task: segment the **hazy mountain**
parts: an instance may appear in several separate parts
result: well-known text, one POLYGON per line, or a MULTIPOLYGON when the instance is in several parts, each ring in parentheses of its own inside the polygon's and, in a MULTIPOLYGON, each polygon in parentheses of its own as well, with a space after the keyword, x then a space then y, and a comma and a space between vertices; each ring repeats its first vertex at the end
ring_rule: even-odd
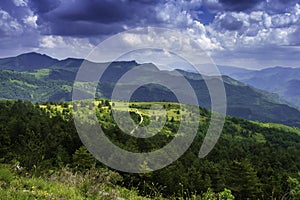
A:
MULTIPOLYGON (((21 99, 35 102, 54 101, 70 101, 73 84, 77 71, 83 60, 70 58, 60 61, 47 56, 34 53, 30 53, 15 57, 0 59, 1 66, 0 75, 1 84, 0 85, 0 97, 6 99, 21 99)), ((225 75, 223 78, 226 91, 229 115, 253 120, 268 121, 292 125, 299 126, 300 116, 300 112, 296 109, 281 103, 275 95, 246 85, 225 75)), ((201 75, 181 70, 173 71, 161 71, 154 65, 150 63, 146 64, 139 64, 134 61, 125 61, 123 62, 113 62, 106 70, 101 78, 97 90, 97 97, 103 97, 110 98, 116 83, 123 74, 136 67, 141 67, 143 73, 136 76, 136 80, 144 81, 156 79, 162 79, 168 81, 172 81, 177 80, 178 72, 185 76, 195 91, 201 106, 210 109, 210 96, 206 84, 201 75)), ((168 89, 159 85, 153 84, 148 84, 137 89, 132 96, 130 100, 149 101, 177 101, 175 95, 168 89)), ((107 64, 103 63, 90 63, 92 70, 103 70, 107 64)), ((82 88, 81 93, 87 97, 90 96, 86 89, 90 84, 81 79, 82 88)), ((123 92, 127 92, 128 87, 137 83, 133 82, 121 84, 124 88, 123 92)), ((219 81, 212 76, 206 77, 208 81, 219 81)), ((292 81, 289 86, 292 88, 299 83, 292 81)), ((189 95, 186 90, 181 90, 182 95, 189 95)), ((89 76, 83 79, 89 79, 89 76)), ((179 83, 178 87, 182 87, 179 83)))
POLYGON ((229 76, 237 74, 241 74, 253 72, 253 70, 252 70, 241 68, 230 66, 218 65, 218 68, 221 74, 223 74, 229 76))
POLYGON ((245 70, 238 68, 232 68, 235 70, 229 70, 226 68, 220 67, 220 71, 224 74, 231 76, 233 78, 250 85, 257 88, 268 91, 272 93, 276 93, 283 99, 295 105, 300 108, 300 69, 298 68, 276 67, 253 71, 249 70, 245 70))

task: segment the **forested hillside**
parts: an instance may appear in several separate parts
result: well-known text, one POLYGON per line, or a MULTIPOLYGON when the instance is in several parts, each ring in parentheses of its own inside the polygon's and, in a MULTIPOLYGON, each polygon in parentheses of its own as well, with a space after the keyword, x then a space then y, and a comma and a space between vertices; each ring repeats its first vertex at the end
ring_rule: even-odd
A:
MULTIPOLYGON (((186 198, 221 199, 232 199, 231 192, 236 199, 299 199, 300 139, 300 130, 282 125, 253 122, 237 118, 227 117, 223 132, 217 144, 207 157, 200 159, 198 153, 208 126, 210 112, 204 109, 198 109, 201 116, 200 122, 193 121, 192 123, 199 123, 199 129, 196 138, 187 152, 179 159, 167 167, 160 170, 145 174, 131 174, 115 171, 104 166, 93 158, 82 145, 75 128, 70 103, 46 103, 42 105, 19 101, 8 101, 2 100, 0 104, 0 153, 1 161, 0 180, 1 194, 27 195, 22 191, 29 191, 28 195, 36 195, 43 192, 51 192, 61 199, 68 199, 77 192, 83 198, 90 199, 103 198, 103 193, 108 191, 108 195, 121 191, 115 197, 123 197, 129 199, 129 193, 135 191, 131 199, 139 199, 138 195, 153 198, 172 198, 179 197, 186 198), (102 189, 90 188, 94 185, 93 173, 100 174, 96 177, 111 177, 109 181, 100 181, 102 189), (74 193, 60 192, 52 188, 67 187, 72 188, 79 187, 74 193), (67 177, 73 177, 72 185, 66 186, 67 177), (79 184, 72 174, 77 174, 75 177, 82 177, 79 184), (42 181, 49 181, 44 185, 42 181), (132 191, 125 192, 125 188, 132 191), (52 184, 54 187, 45 187, 52 184)), ((95 109, 100 122, 106 134, 114 144, 133 152, 144 152, 160 148, 170 141, 178 129, 180 115, 188 114, 181 110, 178 103, 159 102, 167 111, 167 120, 163 129, 156 135, 147 139, 131 137, 124 133, 116 126, 111 114, 111 103, 104 99, 95 101, 93 109, 95 109)), ((150 101, 146 103, 132 102, 130 108, 132 118, 138 123, 139 119, 136 109, 143 117, 146 125, 152 118, 147 111, 151 105, 150 101)), ((34 198, 50 199, 41 195, 34 198)))
MULTIPOLYGON (((74 81, 78 70, 84 60, 70 58, 63 60, 54 59, 48 56, 35 53, 29 53, 13 57, 0 59, 0 98, 16 100, 19 99, 32 102, 61 101, 71 101, 74 81)), ((290 106, 283 103, 276 95, 250 87, 227 76, 223 76, 224 86, 226 91, 227 103, 227 114, 231 116, 252 120, 257 120, 267 122, 271 122, 300 127, 299 121, 300 117, 300 111, 290 106)), ((111 99, 112 92, 120 77, 130 70, 138 68, 142 69, 137 80, 149 81, 156 77, 156 81, 160 78, 164 80, 176 80, 179 73, 183 75, 193 88, 197 96, 200 106, 207 109, 211 109, 210 95, 206 84, 219 80, 214 77, 206 77, 205 81, 201 75, 181 70, 167 71, 160 70, 153 64, 139 64, 134 61, 121 61, 111 63, 104 72, 100 80, 97 90, 96 96, 100 98, 106 98, 111 99)), ((131 100, 144 101, 169 101, 174 102, 178 101, 172 92, 168 89, 157 84, 146 84, 139 88, 133 95, 131 100)), ((93 95, 86 92, 86 88, 93 84, 85 80, 77 80, 76 83, 81 85, 83 94, 87 97, 93 95)), ((87 61, 93 70, 98 71, 104 69, 106 63, 93 63, 87 61)), ((184 89, 182 95, 189 96, 184 89)), ((127 84, 132 86, 137 83, 132 82, 127 84)), ((126 88, 127 83, 123 86, 126 88)))

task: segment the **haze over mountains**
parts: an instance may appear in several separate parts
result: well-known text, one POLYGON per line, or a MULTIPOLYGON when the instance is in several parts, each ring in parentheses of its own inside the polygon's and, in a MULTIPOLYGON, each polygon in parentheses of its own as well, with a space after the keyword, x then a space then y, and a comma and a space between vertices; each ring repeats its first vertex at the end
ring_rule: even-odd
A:
MULTIPOLYGON (((63 60, 54 59, 46 55, 42 55, 37 53, 29 53, 13 57, 0 59, 0 79, 1 83, 0 88, 0 98, 5 99, 20 99, 34 102, 57 101, 71 101, 72 88, 76 74, 83 60, 70 58, 63 60)), ((224 83, 227 97, 227 113, 232 116, 253 120, 281 123, 288 125, 300 126, 300 112, 296 109, 281 102, 275 95, 246 85, 227 76, 223 76, 224 83)), ((142 80, 148 80, 154 77, 161 77, 172 80, 176 78, 174 71, 160 71, 154 64, 139 64, 134 61, 126 61, 122 62, 113 62, 107 69, 101 79, 97 89, 96 97, 110 98, 114 87, 119 78, 128 71, 136 67, 141 67, 146 72, 140 77, 136 77, 142 80)), ((172 92, 166 88, 155 84, 149 84, 139 88, 133 95, 131 100, 146 101, 178 101, 172 92)), ((195 91, 201 106, 210 109, 210 97, 205 82, 201 76, 195 73, 178 70, 177 71, 185 76, 195 91)), ((244 76, 239 75, 239 70, 230 73, 233 78, 247 80, 245 83, 249 84, 256 72, 243 71, 244 76)), ((90 83, 81 81, 82 91, 87 97, 92 94, 86 93, 85 87, 90 83)), ((103 70, 104 64, 91 63, 95 66, 95 70, 103 70)), ((215 77, 208 77, 209 81, 216 81, 215 77)), ((296 82, 292 78, 291 87, 295 86, 296 82)), ((273 74, 269 71, 269 80, 273 74)), ((275 77, 273 84, 279 79, 275 77)), ((184 90, 182 94, 187 95, 184 90)))
POLYGON ((260 70, 248 70, 240 68, 221 66, 220 70, 222 74, 227 75, 235 79, 257 88, 273 93, 275 93, 279 95, 281 99, 285 100, 294 105, 300 108, 300 69, 298 68, 278 67, 268 68, 260 70))

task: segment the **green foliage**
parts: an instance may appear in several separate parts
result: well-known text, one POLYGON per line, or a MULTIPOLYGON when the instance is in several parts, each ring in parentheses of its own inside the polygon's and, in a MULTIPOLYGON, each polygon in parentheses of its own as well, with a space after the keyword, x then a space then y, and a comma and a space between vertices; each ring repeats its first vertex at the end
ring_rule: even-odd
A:
POLYGON ((4 188, 9 186, 11 182, 14 178, 14 175, 8 167, 3 165, 0 165, 0 188, 1 188, 5 187, 4 188))
POLYGON ((232 194, 230 190, 225 188, 224 191, 220 192, 219 195, 218 200, 234 200, 235 198, 232 194))
POLYGON ((233 191, 234 195, 235 196, 239 199, 254 199, 260 196, 262 196, 261 194, 260 185, 260 181, 257 176, 257 173, 249 160, 243 160, 242 162, 234 161, 233 162, 230 166, 228 179, 226 185, 229 188, 233 191))
MULTIPOLYGON (((199 150, 208 127, 210 112, 204 109, 195 108, 194 112, 200 111, 201 115, 200 122, 191 121, 191 126, 199 123, 199 129, 193 143, 186 153, 172 164, 160 170, 145 174, 136 174, 118 173, 104 170, 102 164, 96 161, 83 146, 76 132, 71 111, 71 105, 63 102, 57 103, 47 103, 43 105, 33 105, 29 102, 15 101, 0 101, 0 152, 1 162, 21 165, 24 169, 16 172, 25 175, 19 179, 14 176, 5 177, 7 170, 1 173, 3 177, 1 182, 6 184, 1 191, 8 200, 10 192, 15 198, 23 199, 24 194, 27 199, 46 198, 29 192, 25 194, 15 188, 20 188, 31 191, 28 185, 33 186, 32 182, 37 181, 40 188, 34 192, 39 193, 44 191, 63 196, 67 199, 75 199, 72 195, 77 195, 82 199, 86 198, 95 199, 100 195, 96 188, 101 187, 110 194, 119 189, 119 184, 129 200, 130 190, 150 198, 158 197, 192 199, 233 199, 233 195, 237 199, 278 199, 287 194, 298 199, 299 180, 287 177, 294 177, 299 170, 300 156, 300 130, 280 125, 268 124, 227 117, 223 132, 217 144, 207 157, 203 159, 198 158, 199 150), (60 190, 70 190, 71 194, 66 194, 54 191, 50 188, 63 188, 60 190), (59 170, 65 166, 70 166, 69 170, 59 170), (47 180, 42 180, 44 176, 47 180)), ((106 101, 98 100, 102 106, 98 107, 96 102, 93 107, 108 138, 115 144, 126 150, 134 152, 149 152, 160 148, 169 143, 175 135, 180 124, 177 112, 178 104, 163 102, 167 110, 168 120, 163 128, 154 136, 146 139, 132 137, 122 131, 116 126, 109 106, 103 106, 106 101), (173 122, 170 121, 173 116, 173 122)), ((150 102, 145 103, 133 102, 135 108, 131 107, 132 116, 138 124, 141 114, 145 120, 150 119, 149 114, 145 111, 150 108, 150 102)), ((90 103, 81 103, 86 106, 86 111, 95 112, 89 108, 90 103)), ((83 120, 90 121, 83 113, 79 113, 83 120)), ((181 110, 180 115, 191 115, 185 110, 181 110)), ((127 162, 126 157, 119 162, 127 162)), ((120 109, 121 114, 126 111, 120 109)), ((148 167, 146 162, 144 167, 148 167)))
POLYGON ((213 192, 213 190, 209 188, 206 192, 201 195, 201 197, 199 197, 199 199, 204 200, 233 200, 236 198, 232 195, 230 190, 225 188, 223 192, 217 193, 213 192))
POLYGON ((115 184, 122 179, 118 173, 103 169, 93 169, 82 172, 73 173, 70 169, 65 168, 56 171, 56 172, 50 176, 36 177, 31 177, 27 174, 26 176, 17 176, 12 180, 10 185, 4 188, 0 186, 0 200, 19 200, 40 199, 44 200, 53 199, 92 200, 125 198, 132 197, 131 199, 147 199, 139 196, 135 190, 130 191, 115 184))
POLYGON ((76 150, 72 157, 73 157, 73 166, 79 170, 82 171, 86 169, 89 169, 95 166, 96 162, 95 158, 90 154, 84 146, 82 146, 77 150, 76 150))
MULTIPOLYGON (((298 179, 289 177, 288 180, 289 185, 290 189, 290 195, 292 198, 293 199, 300 199, 300 181, 298 179)), ((300 177, 300 173, 298 173, 299 175, 300 177)))
POLYGON ((96 197, 101 195, 101 193, 102 193, 108 189, 107 187, 109 187, 113 190, 117 190, 117 188, 116 184, 121 181, 122 181, 122 177, 116 172, 111 171, 103 168, 92 168, 88 170, 82 171, 76 171, 76 173, 71 172, 68 168, 63 168, 63 169, 51 175, 50 180, 54 180, 70 186, 73 185, 77 187, 82 195, 88 197, 96 197))
POLYGON ((209 189, 203 194, 201 199, 204 200, 217 200, 217 197, 215 193, 210 189, 209 189))

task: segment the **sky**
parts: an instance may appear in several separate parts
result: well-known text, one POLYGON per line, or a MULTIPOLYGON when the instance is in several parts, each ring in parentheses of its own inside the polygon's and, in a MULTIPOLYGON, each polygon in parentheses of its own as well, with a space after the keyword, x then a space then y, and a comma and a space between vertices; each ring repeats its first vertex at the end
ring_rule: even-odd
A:
POLYGON ((103 41, 116 34, 135 28, 152 26, 156 27, 167 28, 178 31, 196 40, 204 51, 211 57, 216 64, 242 67, 252 69, 258 69, 275 66, 300 67, 300 0, 168 0, 42 0, 0 0, 0 57, 15 56, 24 53, 33 51, 46 54, 59 59, 63 59, 68 57, 85 58, 93 48, 103 41))

